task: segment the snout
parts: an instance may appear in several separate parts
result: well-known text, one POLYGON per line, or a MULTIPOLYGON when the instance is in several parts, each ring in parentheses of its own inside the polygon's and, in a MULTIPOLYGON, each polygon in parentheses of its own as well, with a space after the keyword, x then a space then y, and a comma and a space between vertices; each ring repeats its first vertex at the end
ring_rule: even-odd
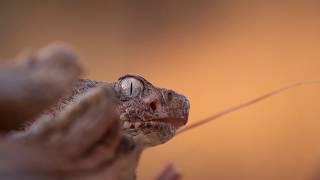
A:
POLYGON ((164 96, 168 109, 167 109, 169 113, 168 117, 175 119, 174 121, 176 128, 178 128, 185 125, 188 121, 189 112, 190 106, 189 100, 185 96, 175 92, 171 90, 165 90, 164 96))
POLYGON ((190 106, 189 100, 185 97, 184 96, 183 104, 183 108, 184 112, 183 113, 184 121, 185 119, 184 125, 188 122, 188 118, 189 114, 190 106))

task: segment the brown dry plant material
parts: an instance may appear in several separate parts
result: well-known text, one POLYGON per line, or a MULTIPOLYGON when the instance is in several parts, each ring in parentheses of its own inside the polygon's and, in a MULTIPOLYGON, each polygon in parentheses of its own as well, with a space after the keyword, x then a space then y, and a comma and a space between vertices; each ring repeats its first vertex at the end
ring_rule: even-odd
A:
POLYGON ((13 64, 0 65, 0 108, 1 120, 0 131, 3 132, 19 127, 23 122, 32 120, 34 118, 50 105, 56 102, 58 98, 64 94, 69 89, 70 89, 81 73, 81 68, 77 61, 77 57, 72 51, 72 50, 63 46, 53 45, 41 50, 37 53, 31 54, 20 62, 13 64))
MULTIPOLYGON (((117 179, 135 179, 135 171, 142 148, 138 143, 133 143, 121 135, 119 116, 114 109, 116 102, 111 91, 105 88, 94 88, 76 103, 70 106, 62 113, 52 119, 42 119, 41 124, 37 130, 9 134, 0 138, 0 179, 117 179)), ((0 69, 0 110, 1 121, 0 128, 3 132, 20 127, 25 122, 31 120, 57 101, 62 96, 69 91, 80 75, 81 69, 74 54, 71 49, 58 45, 52 45, 28 57, 20 63, 4 65, 0 69)))

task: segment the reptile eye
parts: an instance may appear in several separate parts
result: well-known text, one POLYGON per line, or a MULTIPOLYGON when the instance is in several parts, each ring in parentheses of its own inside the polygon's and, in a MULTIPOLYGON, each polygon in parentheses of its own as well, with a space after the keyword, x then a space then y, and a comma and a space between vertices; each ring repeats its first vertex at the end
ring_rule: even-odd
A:
POLYGON ((143 89, 143 85, 140 81, 135 78, 131 77, 127 77, 127 78, 122 79, 120 83, 121 91, 122 94, 128 97, 134 97, 138 95, 143 89))

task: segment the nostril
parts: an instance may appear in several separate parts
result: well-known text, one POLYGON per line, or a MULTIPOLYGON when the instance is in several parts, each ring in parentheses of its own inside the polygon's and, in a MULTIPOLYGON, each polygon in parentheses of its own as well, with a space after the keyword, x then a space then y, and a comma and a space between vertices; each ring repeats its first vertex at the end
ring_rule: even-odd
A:
POLYGON ((173 94, 170 90, 167 94, 167 97, 168 101, 171 101, 173 97, 173 94))
POLYGON ((155 111, 157 107, 156 102, 155 103, 154 101, 150 103, 150 108, 154 111, 155 111))

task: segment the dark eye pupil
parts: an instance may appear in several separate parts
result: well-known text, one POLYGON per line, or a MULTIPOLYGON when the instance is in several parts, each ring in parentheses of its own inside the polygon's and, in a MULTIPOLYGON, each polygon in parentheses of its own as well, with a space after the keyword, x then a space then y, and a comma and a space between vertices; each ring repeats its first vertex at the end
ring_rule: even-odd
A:
POLYGON ((132 95, 133 87, 132 88, 132 83, 130 83, 130 97, 132 95))
POLYGON ((133 97, 135 97, 140 94, 139 93, 143 91, 143 84, 138 80, 134 78, 128 77, 130 78, 128 78, 121 80, 120 85, 119 83, 121 92, 124 96, 132 98, 133 97))

